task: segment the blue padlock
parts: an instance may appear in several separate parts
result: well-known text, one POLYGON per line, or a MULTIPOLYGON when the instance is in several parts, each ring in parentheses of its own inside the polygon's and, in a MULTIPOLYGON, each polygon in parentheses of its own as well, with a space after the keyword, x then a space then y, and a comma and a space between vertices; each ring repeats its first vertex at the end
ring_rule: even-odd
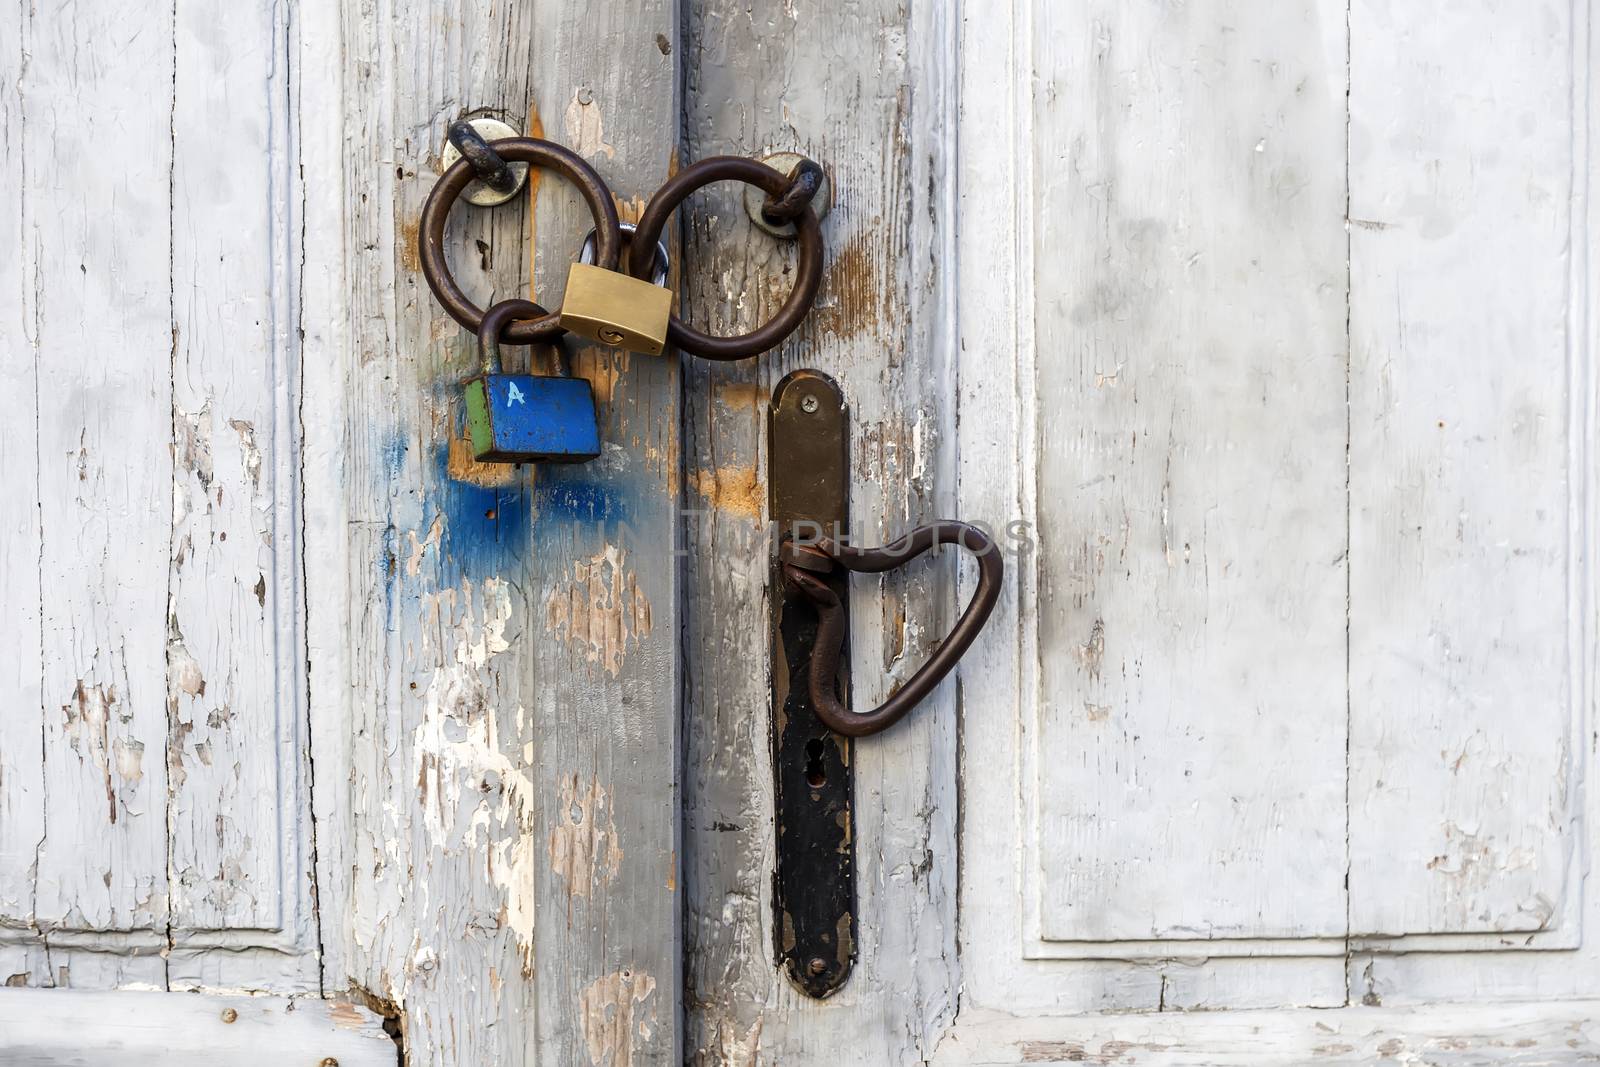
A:
POLYGON ((540 306, 528 300, 512 299, 494 304, 483 316, 478 339, 481 373, 463 384, 468 435, 476 461, 514 463, 533 462, 584 462, 600 455, 599 431, 592 387, 587 380, 572 377, 504 373, 500 351, 500 335, 513 321, 537 318, 547 314, 540 306))

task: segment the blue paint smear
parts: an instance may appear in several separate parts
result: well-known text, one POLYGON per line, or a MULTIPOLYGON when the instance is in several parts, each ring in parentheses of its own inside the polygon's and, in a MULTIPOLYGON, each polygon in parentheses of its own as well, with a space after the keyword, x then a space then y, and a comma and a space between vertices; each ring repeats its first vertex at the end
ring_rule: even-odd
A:
POLYGON ((589 479, 584 465, 560 465, 546 464, 539 467, 536 483, 536 504, 541 523, 566 524, 601 524, 607 527, 617 524, 627 524, 631 516, 628 497, 619 494, 616 484, 589 479))
POLYGON ((435 488, 426 510, 424 529, 431 525, 434 514, 444 515, 442 542, 439 547, 440 585, 454 584, 463 577, 479 579, 514 573, 525 565, 532 543, 532 515, 529 492, 525 484, 488 488, 451 478, 448 472, 448 448, 434 449, 435 488))

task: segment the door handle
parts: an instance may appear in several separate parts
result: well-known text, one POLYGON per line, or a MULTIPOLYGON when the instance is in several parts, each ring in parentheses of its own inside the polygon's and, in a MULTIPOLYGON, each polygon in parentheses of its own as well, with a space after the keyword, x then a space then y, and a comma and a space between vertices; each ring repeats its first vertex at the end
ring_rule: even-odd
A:
POLYGON ((970 646, 990 616, 1000 594, 1004 565, 997 544, 979 528, 951 519, 921 526, 879 549, 854 547, 823 536, 809 543, 787 540, 780 549, 785 583, 805 595, 817 611, 819 622, 809 670, 809 692, 816 715, 834 732, 851 737, 863 737, 878 733, 896 724, 938 685, 970 646), (881 705, 867 712, 852 712, 838 697, 838 675, 847 619, 840 597, 818 574, 828 574, 836 566, 855 573, 881 573, 906 564, 937 545, 957 545, 973 553, 979 564, 979 582, 970 602, 946 638, 920 668, 881 705))
POLYGON ((796 370, 775 388, 769 411, 769 517, 778 530, 796 534, 778 544, 772 567, 772 756, 775 814, 774 938, 776 954, 792 983, 808 996, 822 999, 842 988, 856 960, 857 910, 854 870, 852 739, 881 732, 904 718, 946 676, 986 623, 998 600, 1004 572, 1000 549, 984 531, 963 522, 944 521, 922 526, 880 548, 847 545, 837 532, 848 528, 848 409, 837 383, 815 370, 796 370), (848 629, 848 577, 851 572, 880 573, 897 567, 942 544, 958 545, 976 555, 980 576, 973 597, 945 639, 922 666, 880 706, 863 713, 849 711, 850 672, 845 652, 848 629))

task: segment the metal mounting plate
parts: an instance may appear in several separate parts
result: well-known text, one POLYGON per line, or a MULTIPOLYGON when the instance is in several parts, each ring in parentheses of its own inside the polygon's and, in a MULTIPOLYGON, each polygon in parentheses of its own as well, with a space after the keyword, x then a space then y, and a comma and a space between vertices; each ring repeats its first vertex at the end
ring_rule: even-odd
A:
MULTIPOLYGON (((854 861, 852 745, 849 739, 832 733, 815 714, 806 684, 817 628, 816 612, 804 595, 786 588, 775 553, 772 565, 772 747, 776 817, 775 938, 777 956, 792 982, 809 997, 825 998, 843 986, 855 961, 857 933, 854 861)), ((785 377, 776 387, 769 411, 769 514, 781 536, 791 533, 838 536, 848 529, 848 412, 838 385, 820 372, 800 369, 785 377)), ((848 609, 847 573, 838 568, 825 578, 848 609)), ((849 702, 849 680, 844 671, 841 695, 849 702)))

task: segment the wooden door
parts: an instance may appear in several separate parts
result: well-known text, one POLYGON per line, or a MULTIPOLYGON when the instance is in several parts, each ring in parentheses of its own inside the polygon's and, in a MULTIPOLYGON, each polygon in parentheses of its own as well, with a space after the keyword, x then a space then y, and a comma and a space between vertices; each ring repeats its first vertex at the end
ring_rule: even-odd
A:
MULTIPOLYGON (((417 269, 416 224, 452 119, 480 110, 573 146, 611 181, 626 219, 669 171, 677 143, 676 6, 670 2, 179 4, 88 3, 0 14, 0 119, 6 307, 0 339, 0 570, 6 711, 0 718, 0 976, 0 1035, 0 1062, 395 1063, 398 1041, 409 1064, 676 1063, 679 1043, 678 794, 678 364, 579 350, 575 363, 599 394, 606 456, 582 468, 511 471, 467 463, 457 440, 455 388, 473 363, 473 342, 434 304, 417 269)), ((546 176, 519 202, 492 212, 455 211, 448 257, 476 300, 532 294, 552 305, 588 224, 570 190, 546 176)))
MULTIPOLYGON (((739 553, 741 470, 762 478, 758 414, 743 415, 724 376, 690 393, 690 484, 711 487, 715 514, 690 564, 685 842, 690 1059, 702 1064, 1587 1062, 1600 1047, 1595 897, 1584 877, 1600 814, 1585 779, 1594 748, 1593 464, 1595 24, 1588 4, 1189 3, 1007 0, 997 4, 789 6, 690 20, 689 51, 717 58, 685 90, 690 144, 800 143, 835 168, 842 201, 827 225, 832 259, 815 329, 749 378, 758 404, 783 368, 812 364, 839 375, 856 410, 855 509, 869 536, 947 514, 990 524, 1008 548, 1008 592, 953 685, 899 729, 856 745, 860 958, 846 988, 823 1003, 800 997, 771 966, 767 777, 760 753, 762 685, 743 665, 759 658, 760 560, 739 553)), ((947 561, 855 587, 856 698, 874 702, 921 661, 973 579, 947 561)), ((690 227, 728 265, 749 263, 717 214, 690 227)))

